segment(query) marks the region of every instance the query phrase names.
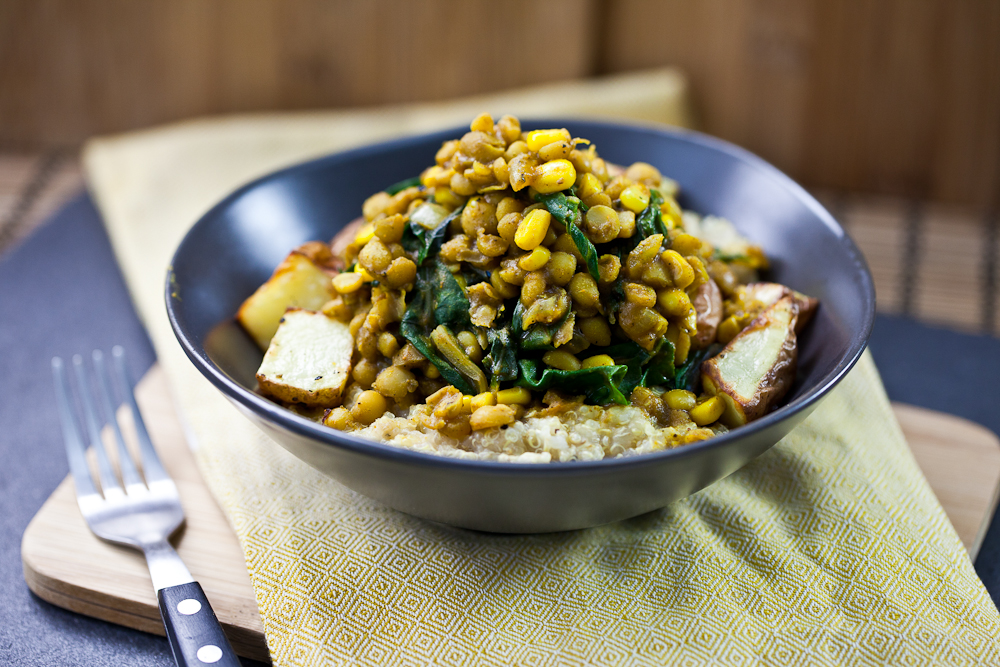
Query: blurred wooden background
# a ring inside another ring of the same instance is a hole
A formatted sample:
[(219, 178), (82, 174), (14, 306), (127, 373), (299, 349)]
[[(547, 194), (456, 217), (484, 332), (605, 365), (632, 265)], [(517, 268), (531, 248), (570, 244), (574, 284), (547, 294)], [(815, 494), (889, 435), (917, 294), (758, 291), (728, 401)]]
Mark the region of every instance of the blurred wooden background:
[(689, 75), (703, 130), (751, 148), (809, 186), (884, 194), (961, 204), (985, 212), (1000, 206), (1000, 0), (433, 0), (0, 0), (0, 150), (36, 150), (75, 145), (92, 134), (115, 132), (197, 115), (270, 109), (310, 109), (438, 99), (556, 80), (671, 64), (680, 65)]

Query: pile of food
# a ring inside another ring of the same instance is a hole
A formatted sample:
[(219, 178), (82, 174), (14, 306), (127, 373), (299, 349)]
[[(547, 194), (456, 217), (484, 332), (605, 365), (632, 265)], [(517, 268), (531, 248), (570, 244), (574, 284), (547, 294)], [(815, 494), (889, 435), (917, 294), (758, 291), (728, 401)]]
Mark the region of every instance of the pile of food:
[(368, 197), (362, 218), (329, 243), (313, 242), (296, 249), (243, 305), (236, 317), (266, 353), (257, 375), (260, 392), (331, 427), (396, 446), (451, 456), (522, 462), (588, 460), (656, 451), (708, 438), (762, 416), (776, 405), (795, 379), (797, 334), (812, 316), (817, 302), (782, 285), (758, 281), (768, 260), (726, 220), (683, 211), (677, 203), (678, 185), (649, 164), (638, 162), (624, 169), (604, 162), (590, 142), (563, 129), (522, 130), (516, 117), (482, 114), (461, 138), (445, 142), (423, 174)]

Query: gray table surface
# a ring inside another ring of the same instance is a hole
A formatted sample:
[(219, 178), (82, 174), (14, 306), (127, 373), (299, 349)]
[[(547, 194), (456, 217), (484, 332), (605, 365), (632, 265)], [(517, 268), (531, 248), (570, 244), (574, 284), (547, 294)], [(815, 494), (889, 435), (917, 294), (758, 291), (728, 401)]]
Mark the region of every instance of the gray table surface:
[[(0, 376), (4, 379), (0, 410), (0, 588), (0, 663), (23, 665), (172, 665), (171, 651), (163, 638), (96, 620), (57, 608), (32, 595), (23, 580), (20, 556), (21, 535), (30, 520), (68, 471), (54, 406), (49, 361), (52, 356), (66, 356), (121, 344), (128, 349), (134, 377), (140, 377), (155, 359), (148, 337), (136, 318), (97, 211), (87, 195), (77, 196), (25, 241), (0, 257)], [(1000, 340), (985, 336), (970, 336), (927, 327), (908, 319), (880, 316), (870, 345), (891, 398), (971, 418), (1000, 433), (1000, 412), (994, 380), (983, 369), (1000, 370)], [(976, 567), (995, 600), (1000, 599), (1000, 523), (995, 520), (977, 559)]]

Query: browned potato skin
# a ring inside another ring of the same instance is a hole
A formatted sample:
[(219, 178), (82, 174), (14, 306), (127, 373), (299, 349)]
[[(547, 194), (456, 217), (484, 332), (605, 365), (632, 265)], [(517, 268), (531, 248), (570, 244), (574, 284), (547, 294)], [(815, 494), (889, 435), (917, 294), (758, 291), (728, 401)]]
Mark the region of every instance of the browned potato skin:
[(697, 349), (703, 348), (715, 341), (718, 327), (723, 317), (723, 301), (721, 292), (714, 280), (708, 280), (699, 286), (692, 301), (697, 314), (697, 330), (695, 335), (692, 339), (692, 348)]
[[(797, 304), (794, 296), (790, 295), (781, 298), (763, 312), (727, 345), (717, 356), (705, 361), (701, 368), (704, 391), (722, 397), (727, 405), (721, 421), (730, 428), (741, 426), (766, 414), (787, 392), (794, 380), (797, 366), (797, 339), (795, 331), (798, 318)], [(752, 396), (742, 396), (734, 387), (730, 379), (723, 376), (718, 366), (719, 359), (732, 352), (749, 336), (759, 335), (769, 327), (781, 327), (787, 330), (785, 338), (762, 381), (758, 383)]]
[(348, 246), (353, 242), (361, 228), (366, 223), (363, 216), (353, 220), (334, 236), (329, 245), (332, 255), (340, 261), (342, 266), (344, 256)]
[[(325, 300), (333, 297), (335, 293), (329, 281), (325, 284), (326, 294), (319, 288), (311, 289), (309, 297), (304, 303), (299, 294), (274, 289), (275, 285), (280, 285), (285, 278), (295, 275), (300, 269), (317, 270), (322, 274), (332, 275), (336, 273), (329, 266), (329, 248), (321, 242), (310, 242), (291, 252), (275, 270), (271, 277), (244, 301), (237, 312), (236, 319), (253, 338), (260, 348), (266, 351), (271, 337), (285, 308), (292, 306), (306, 306), (317, 311)], [(282, 309), (279, 313), (273, 308), (261, 305), (269, 302), (280, 305)], [(326, 264), (318, 264), (310, 255), (326, 259)], [(266, 317), (261, 315), (262, 309), (268, 313)], [(283, 298), (276, 298), (275, 293)]]
[(327, 388), (317, 391), (306, 390), (288, 385), (269, 381), (265, 376), (258, 374), (256, 378), (258, 382), (259, 391), (265, 395), (286, 403), (300, 403), (308, 406), (325, 408), (340, 405), (342, 396), (342, 389), (336, 388)]
[(814, 315), (819, 303), (818, 299), (813, 298), (777, 283), (759, 282), (746, 285), (747, 295), (754, 299), (758, 300), (767, 306), (771, 306), (781, 298), (788, 296), (793, 297), (798, 311), (798, 318), (795, 332), (799, 334)]

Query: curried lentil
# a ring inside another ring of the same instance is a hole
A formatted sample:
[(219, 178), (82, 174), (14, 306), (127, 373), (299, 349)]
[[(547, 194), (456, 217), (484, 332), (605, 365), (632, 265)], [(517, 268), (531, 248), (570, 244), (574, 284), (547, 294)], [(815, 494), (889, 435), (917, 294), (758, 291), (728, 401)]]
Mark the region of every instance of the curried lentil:
[(644, 161), (622, 168), (605, 163), (593, 145), (561, 128), (523, 131), (517, 117), (480, 114), (462, 137), (443, 143), (432, 164), (419, 177), (370, 196), (361, 209), (365, 220), (343, 253), (346, 269), (331, 277), (331, 299), (321, 312), (348, 325), (354, 344), (351, 371), (339, 406), (330, 406), (322, 423), (404, 446), (457, 456), (533, 461), (616, 456), (677, 446), (724, 432), (732, 401), (716, 384), (702, 386), (702, 365), (740, 335), (780, 298), (794, 293), (801, 322), (807, 320), (816, 302), (779, 285), (756, 282), (768, 263), (762, 251), (739, 236), (728, 222), (682, 210), (678, 185)]

